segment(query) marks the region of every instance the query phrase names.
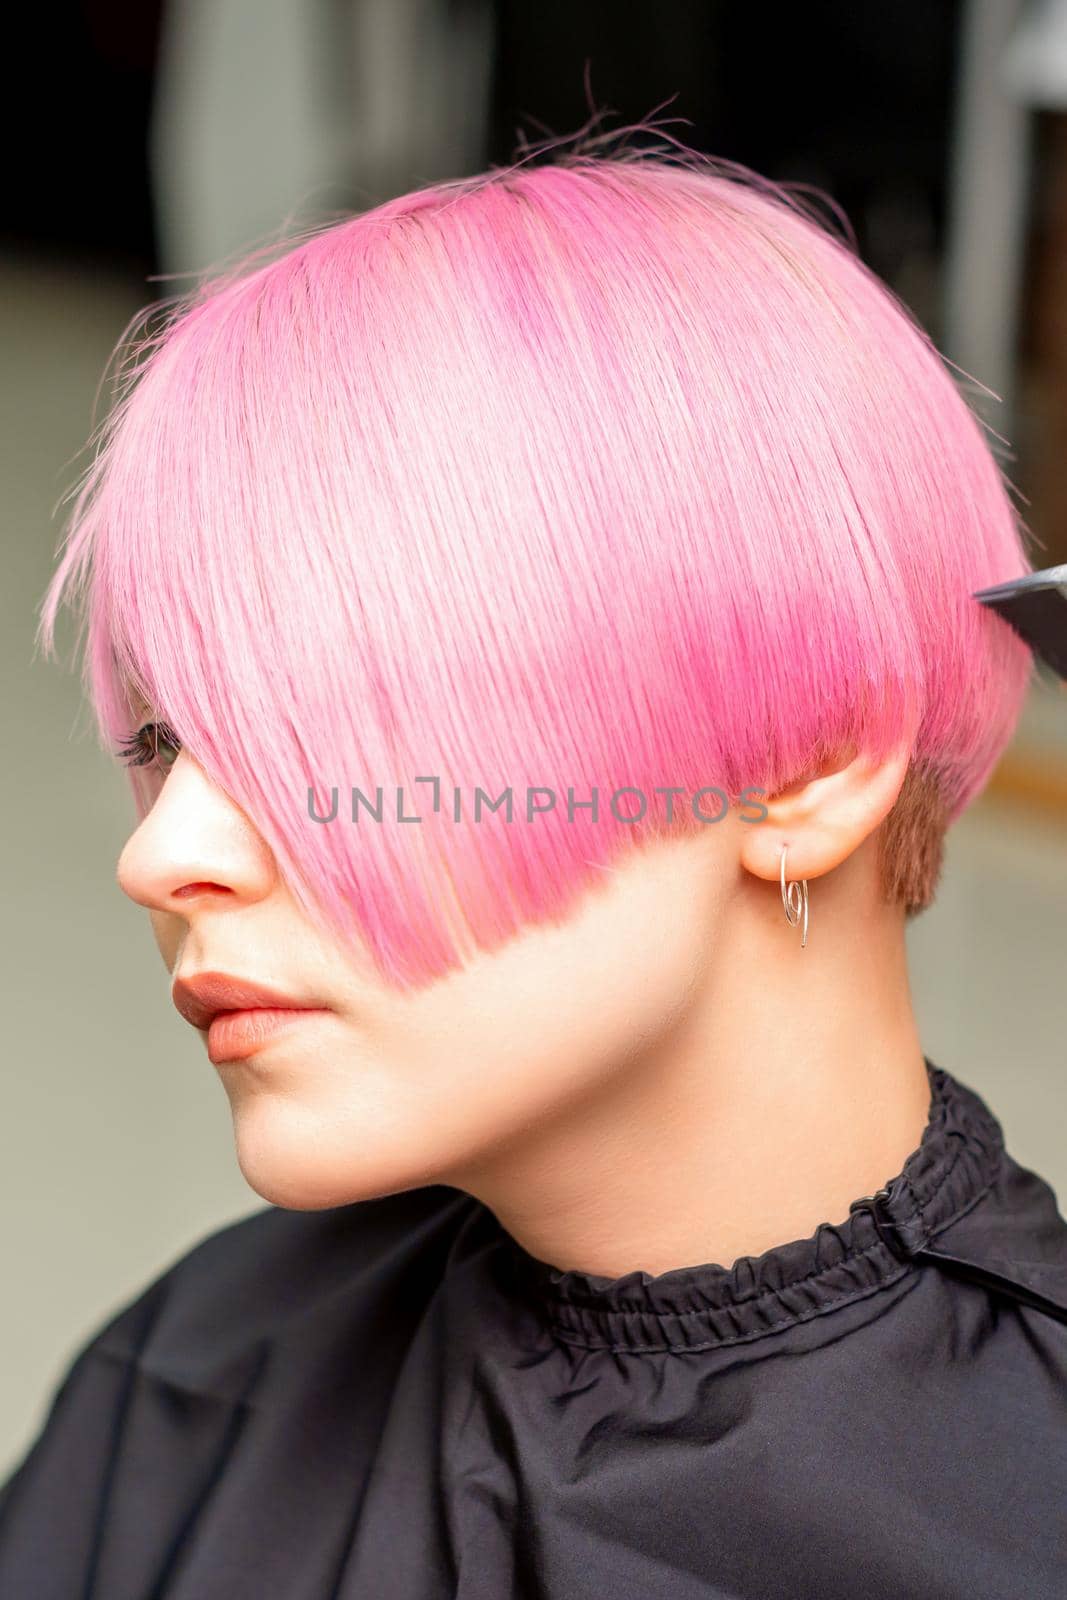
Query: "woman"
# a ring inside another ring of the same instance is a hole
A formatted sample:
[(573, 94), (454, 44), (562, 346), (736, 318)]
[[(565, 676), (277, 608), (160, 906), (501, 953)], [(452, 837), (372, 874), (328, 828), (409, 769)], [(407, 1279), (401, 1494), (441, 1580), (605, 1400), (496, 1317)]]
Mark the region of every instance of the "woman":
[(1061, 1596), (1067, 1573), (1067, 1229), (1048, 1184), (1014, 1162), (984, 1101), (923, 1055), (909, 994), (904, 922), (933, 898), (945, 828), (979, 792), (1013, 730), (1031, 667), (1030, 651), (971, 592), (1028, 567), (1008, 494), (978, 426), (926, 338), (850, 250), (787, 192), (689, 151), (579, 149), (398, 198), (209, 283), (131, 345), (128, 379), (79, 496), (42, 621), (46, 644), (65, 598), (85, 603), (87, 681), (104, 736), (134, 767), (141, 819), (118, 862), (121, 887), (149, 911), (179, 1010), (203, 1036), (231, 1101), (238, 1163), (268, 1207), (202, 1241), (99, 1330), (72, 1365), (0, 1511), (0, 1595), (185, 1600), (689, 1597)]

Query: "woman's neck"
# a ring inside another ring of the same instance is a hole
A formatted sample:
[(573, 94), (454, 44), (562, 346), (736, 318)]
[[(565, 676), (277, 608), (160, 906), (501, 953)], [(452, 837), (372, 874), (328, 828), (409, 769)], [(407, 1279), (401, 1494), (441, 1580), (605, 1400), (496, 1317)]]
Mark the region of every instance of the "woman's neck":
[(844, 1222), (852, 1200), (871, 1193), (896, 1175), (920, 1141), (929, 1115), (930, 1086), (910, 999), (902, 914), (860, 893), (848, 874), (835, 874), (812, 884), (812, 930), (803, 952), (796, 932), (783, 924), (780, 944), (767, 951), (766, 922), (740, 908), (671, 1029), (608, 1074), (586, 1098), (536, 1125), (454, 1182), (486, 1202), (506, 1229), (533, 1255), (554, 1265), (612, 1277), (637, 1269), (658, 1273), (685, 1266), (733, 1261), (812, 1234), (821, 1222)]

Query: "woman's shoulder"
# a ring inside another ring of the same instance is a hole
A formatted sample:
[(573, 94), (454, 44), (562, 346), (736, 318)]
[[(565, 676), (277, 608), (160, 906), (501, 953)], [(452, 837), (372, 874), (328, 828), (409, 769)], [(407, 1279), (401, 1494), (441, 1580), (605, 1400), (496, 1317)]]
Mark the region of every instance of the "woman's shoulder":
[(123, 1362), (135, 1361), (144, 1372), (187, 1388), (235, 1399), (252, 1352), (266, 1341), (282, 1338), (308, 1320), (343, 1317), (356, 1321), (377, 1310), (403, 1286), (406, 1295), (415, 1282), (431, 1293), (455, 1232), (475, 1203), (465, 1193), (443, 1185), (431, 1185), (324, 1210), (300, 1211), (269, 1205), (209, 1233), (167, 1265), (95, 1330), (75, 1360), (93, 1355)]
[(404, 1331), (416, 1325), (439, 1282), (458, 1231), (476, 1203), (459, 1190), (433, 1185), (323, 1211), (293, 1211), (270, 1205), (208, 1234), (170, 1263), (83, 1343), (54, 1390), (43, 1425), (25, 1456), (0, 1488), (0, 1594), (54, 1596), (82, 1593), (100, 1561), (117, 1563), (123, 1593), (145, 1592), (131, 1572), (166, 1559), (175, 1508), (194, 1502), (227, 1454), (248, 1408), (306, 1416), (347, 1372), (372, 1385), (370, 1355), (402, 1347)]

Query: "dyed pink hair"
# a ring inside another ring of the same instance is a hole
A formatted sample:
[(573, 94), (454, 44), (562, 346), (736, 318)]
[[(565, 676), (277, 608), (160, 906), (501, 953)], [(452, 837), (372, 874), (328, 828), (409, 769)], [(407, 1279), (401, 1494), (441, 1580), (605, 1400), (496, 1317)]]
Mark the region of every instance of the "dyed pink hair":
[[(617, 819), (607, 801), (619, 786), (774, 790), (853, 747), (881, 756), (906, 742), (954, 818), (982, 787), (1015, 725), (1032, 657), (1007, 626), (971, 599), (972, 590), (1029, 570), (1017, 517), (980, 427), (927, 337), (845, 243), (778, 186), (679, 146), (674, 152), (572, 153), (426, 188), (306, 235), (273, 260), (256, 255), (172, 305), (159, 330), (129, 340), (126, 381), (76, 495), (65, 548), (41, 612), (41, 640), (51, 650), (57, 608), (70, 590), (85, 602), (87, 687), (106, 743), (130, 733), (134, 685), (208, 774), (256, 823), (306, 912), (336, 936), (369, 948), (385, 978), (421, 983), (528, 923), (561, 914), (619, 851), (669, 829), (660, 806), (635, 823)], [(385, 789), (385, 821), (348, 820), (351, 786)], [(517, 812), (468, 820), (475, 786), (494, 798), (511, 785)], [(526, 785), (555, 788), (556, 811), (525, 821)], [(322, 809), (339, 786), (339, 819), (327, 826), (309, 819), (308, 787)], [(601, 811), (566, 813), (566, 788), (584, 801), (597, 785)], [(396, 785), (424, 823), (396, 822)], [(683, 798), (672, 831), (702, 827)], [(428, 775), (441, 778), (441, 811), (432, 808)], [(464, 822), (453, 820), (452, 786), (461, 788)]]

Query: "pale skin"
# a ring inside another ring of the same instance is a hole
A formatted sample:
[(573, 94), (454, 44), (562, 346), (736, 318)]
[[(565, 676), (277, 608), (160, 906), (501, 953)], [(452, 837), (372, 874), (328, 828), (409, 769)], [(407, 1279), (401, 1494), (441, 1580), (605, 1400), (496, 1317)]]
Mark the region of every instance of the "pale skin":
[[(909, 989), (902, 908), (883, 903), (877, 883), (877, 832), (901, 789), (907, 750), (879, 764), (862, 755), (768, 800), (766, 820), (747, 823), (737, 811), (698, 833), (633, 852), (582, 898), (565, 924), (529, 927), (502, 948), (417, 991), (398, 991), (323, 939), (293, 900), (257, 827), (183, 750), (118, 861), (123, 892), (149, 909), (157, 943), (171, 976), (222, 970), (329, 1009), (269, 1041), (255, 1057), (217, 1067), (231, 1107), (238, 1163), (251, 1188), (271, 1203), (303, 1211), (344, 1204), (438, 1182), (481, 1199), (524, 1247), (544, 1262), (608, 1276), (735, 1261), (847, 1219), (850, 1202), (885, 1185), (919, 1144), (929, 1113), (929, 1087)], [(789, 879), (808, 879), (810, 899), (808, 947), (783, 914), (778, 853), (785, 842)]]

